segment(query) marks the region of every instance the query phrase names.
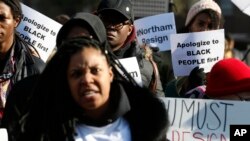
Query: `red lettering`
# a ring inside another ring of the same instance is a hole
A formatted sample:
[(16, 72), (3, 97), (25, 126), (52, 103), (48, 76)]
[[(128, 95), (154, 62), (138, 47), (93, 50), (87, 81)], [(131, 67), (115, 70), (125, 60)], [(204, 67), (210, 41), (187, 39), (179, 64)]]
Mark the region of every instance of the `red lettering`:
[(227, 141), (228, 139), (229, 138), (224, 135), (225, 134), (219, 133), (203, 133), (198, 131), (194, 132), (188, 131), (179, 131), (173, 130), (172, 133), (172, 140), (170, 141), (191, 141), (189, 140), (196, 141)]
[[(199, 132), (195, 132), (193, 135), (194, 138), (197, 139), (201, 140), (202, 141), (206, 141), (202, 139), (203, 134)], [(199, 137), (200, 134), (201, 137)]]
[[(172, 131), (172, 141), (176, 141), (175, 139), (179, 139), (177, 141), (180, 141), (180, 135), (178, 131)], [(174, 133), (177, 133), (178, 137), (177, 136), (176, 138)]]
[(225, 138), (224, 134), (221, 134), (220, 139), (220, 141), (227, 141), (226, 136)]
[(217, 138), (217, 137), (215, 133), (212, 133), (210, 136), (209, 140), (207, 141), (212, 141), (212, 138), (214, 135), (216, 140)]

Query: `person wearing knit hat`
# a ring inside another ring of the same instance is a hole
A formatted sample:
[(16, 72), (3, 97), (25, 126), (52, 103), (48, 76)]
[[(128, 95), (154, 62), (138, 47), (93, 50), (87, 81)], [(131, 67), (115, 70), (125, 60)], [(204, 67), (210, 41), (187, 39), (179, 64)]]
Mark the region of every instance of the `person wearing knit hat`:
[(221, 8), (219, 6), (214, 0), (201, 0), (192, 5), (188, 12), (185, 23), (185, 27), (181, 29), (181, 32), (197, 32), (204, 31), (213, 30), (217, 29), (222, 28), (223, 24), (223, 20)]
[(189, 11), (187, 15), (185, 25), (187, 26), (194, 17), (198, 14), (204, 10), (210, 9), (216, 12), (216, 14), (217, 12), (219, 17), (221, 14), (221, 10), (218, 4), (212, 0), (201, 0), (199, 1), (193, 5), (192, 6)]
[(228, 58), (230, 59), (225, 59), (221, 60), (214, 65), (211, 70), (211, 71), (208, 76), (208, 81), (206, 89), (206, 95), (211, 98), (229, 100), (246, 100), (250, 99), (250, 67), (240, 60), (233, 58)]
[[(217, 3), (212, 0), (200, 0), (192, 5), (187, 15), (186, 19), (185, 26), (178, 30), (178, 33), (186, 33), (199, 32), (215, 30), (222, 28), (223, 24), (223, 19), (221, 9)], [(186, 97), (186, 92), (196, 87), (192, 87), (194, 86), (198, 86), (205, 85), (206, 75), (202, 70), (202, 68), (198, 68), (200, 69), (195, 70), (194, 75), (189, 75), (190, 80), (186, 77), (178, 77), (177, 80), (173, 80), (171, 83), (166, 86), (166, 90), (165, 92), (166, 94), (175, 92), (177, 96)], [(202, 79), (205, 81), (199, 81), (203, 83), (197, 83), (196, 80)], [(173, 90), (172, 88), (177, 88)], [(179, 83), (182, 82), (182, 84)], [(174, 87), (172, 86), (175, 85)]]

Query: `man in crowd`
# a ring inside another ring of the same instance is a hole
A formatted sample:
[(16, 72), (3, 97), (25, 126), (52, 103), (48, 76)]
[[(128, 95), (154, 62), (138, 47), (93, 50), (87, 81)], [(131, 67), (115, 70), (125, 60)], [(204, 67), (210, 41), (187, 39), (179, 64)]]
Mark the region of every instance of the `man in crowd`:
[(111, 51), (115, 54), (118, 59), (132, 57), (136, 56), (139, 66), (142, 77), (142, 82), (144, 86), (149, 88), (154, 93), (159, 96), (164, 96), (157, 66), (152, 56), (152, 50), (147, 46), (140, 47), (136, 41), (135, 36), (135, 29), (133, 25), (134, 18), (132, 4), (130, 0), (102, 0), (99, 5), (97, 10), (97, 14), (102, 20), (106, 28), (108, 41), (111, 47)]

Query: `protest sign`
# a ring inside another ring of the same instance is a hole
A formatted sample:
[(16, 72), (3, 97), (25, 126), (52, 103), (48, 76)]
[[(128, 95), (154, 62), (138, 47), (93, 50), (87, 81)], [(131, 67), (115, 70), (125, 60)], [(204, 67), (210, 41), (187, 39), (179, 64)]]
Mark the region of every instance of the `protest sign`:
[(123, 66), (128, 73), (132, 76), (137, 83), (138, 84), (141, 86), (142, 86), (142, 80), (140, 71), (137, 59), (135, 58), (137, 57), (131, 57), (127, 58), (119, 59), (119, 61)]
[(8, 134), (6, 129), (4, 128), (0, 128), (0, 141), (8, 141)]
[(210, 72), (211, 69), (213, 65), (224, 57), (225, 39), (224, 32), (224, 28), (219, 30), (208, 31), (202, 32), (198, 32), (179, 34), (174, 34), (170, 35), (172, 61), (174, 73), (175, 76), (186, 76), (190, 74), (191, 70), (197, 66), (204, 68), (204, 73)]
[(249, 16), (250, 16), (250, 1), (246, 0), (231, 0), (233, 4), (234, 3), (241, 11)]
[(168, 130), (167, 137), (172, 141), (229, 141), (230, 135), (230, 125), (250, 125), (250, 111), (249, 113), (250, 103), (248, 102), (228, 100), (216, 100), (194, 99), (172, 98), (162, 98), (168, 111), (170, 124), (170, 129)]
[(56, 36), (62, 25), (46, 16), (23, 4), (21, 4), (23, 15), (21, 22), (17, 28), (17, 31), (21, 38), (22, 38), (30, 45), (34, 47), (38, 52), (41, 58), (45, 63), (47, 59), (56, 45)]
[(139, 19), (134, 21), (134, 25), (136, 30), (136, 36), (139, 44), (141, 45), (148, 44), (153, 47), (157, 47), (162, 51), (166, 50), (170, 50), (170, 42), (169, 35), (171, 34), (175, 34), (176, 32), (176, 28), (175, 21), (173, 13), (163, 13), (165, 14), (161, 14), (147, 17)]

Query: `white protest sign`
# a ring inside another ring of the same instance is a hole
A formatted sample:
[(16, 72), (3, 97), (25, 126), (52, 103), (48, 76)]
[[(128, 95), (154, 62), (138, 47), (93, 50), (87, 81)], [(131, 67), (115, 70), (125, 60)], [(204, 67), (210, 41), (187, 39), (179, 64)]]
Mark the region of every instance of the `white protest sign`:
[(20, 37), (24, 39), (28, 44), (34, 47), (38, 52), (41, 58), (45, 63), (47, 59), (56, 45), (56, 40), (57, 34), (60, 29), (62, 25), (46, 16), (23, 4), (21, 4), (23, 13), (23, 17), (21, 21), (21, 22), (17, 28), (17, 32), (19, 33)]
[(172, 61), (174, 73), (175, 76), (186, 76), (190, 74), (191, 70), (197, 66), (204, 68), (204, 73), (210, 72), (211, 69), (214, 64), (220, 60), (223, 59), (224, 53), (225, 44), (224, 29), (209, 31), (201, 32), (188, 33), (180, 34), (174, 34), (170, 35), (171, 47)]
[(6, 129), (4, 128), (0, 128), (0, 141), (8, 141), (8, 134)]
[(250, 16), (250, 1), (248, 0), (231, 0), (241, 11), (249, 16)]
[(137, 59), (135, 58), (137, 57), (131, 57), (127, 58), (119, 59), (119, 61), (123, 66), (128, 73), (132, 76), (137, 83), (138, 84), (141, 86), (142, 86), (142, 80), (140, 71)]
[(176, 32), (176, 27), (175, 23), (174, 14), (172, 13), (163, 13), (165, 14), (161, 14), (147, 17), (139, 19), (134, 21), (134, 23), (136, 31), (136, 36), (138, 41), (140, 45), (147, 44), (148, 44), (153, 47), (160, 47), (158, 48), (162, 51), (166, 50), (170, 50), (170, 42), (169, 35), (171, 34), (175, 34)]
[(167, 137), (172, 141), (229, 141), (230, 135), (230, 125), (250, 125), (250, 113), (249, 111), (250, 107), (250, 103), (242, 101), (218, 100), (193, 99), (171, 98), (162, 98), (168, 111), (170, 124), (170, 129), (168, 130)]

